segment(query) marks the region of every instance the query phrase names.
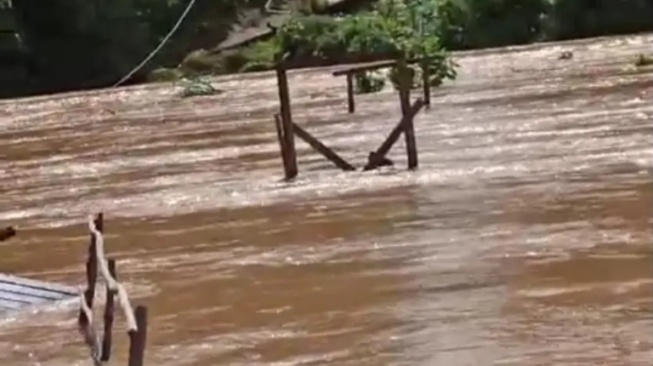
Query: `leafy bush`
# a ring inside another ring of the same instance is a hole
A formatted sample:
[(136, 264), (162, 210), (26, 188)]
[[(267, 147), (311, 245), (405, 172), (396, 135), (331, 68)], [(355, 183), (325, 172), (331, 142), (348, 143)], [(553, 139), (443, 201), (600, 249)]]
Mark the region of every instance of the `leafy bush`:
[(152, 71), (148, 76), (148, 82), (166, 82), (175, 81), (179, 80), (183, 78), (183, 72), (178, 69), (174, 68), (159, 68)]
[(244, 59), (245, 63), (236, 69), (240, 72), (262, 71), (274, 68), (275, 64), (275, 59), (280, 51), (279, 43), (277, 38), (273, 38), (270, 40), (264, 41), (255, 43), (255, 44), (243, 50), (240, 54)]
[(566, 39), (613, 34), (621, 34), (653, 30), (653, 2), (649, 0), (552, 0), (550, 9), (548, 11), (550, 15), (550, 23), (547, 30), (549, 39)]
[(373, 10), (345, 17), (332, 17), (316, 15), (295, 15), (279, 29), (276, 37), (277, 53), (273, 59), (278, 60), (286, 56), (293, 60), (311, 60), (327, 64), (345, 62), (363, 61), (377, 57), (394, 57), (402, 59), (411, 59), (428, 57), (432, 85), (438, 85), (445, 79), (455, 79), (455, 64), (451, 61), (450, 56), (442, 47), (439, 40), (439, 29), (437, 23), (432, 21), (437, 14), (439, 3), (434, 1), (414, 2), (407, 2), (395, 0), (381, 0)]
[(202, 96), (208, 96), (212, 95), (221, 94), (222, 92), (221, 90), (214, 88), (210, 82), (201, 78), (198, 77), (194, 78), (189, 78), (183, 79), (178, 83), (183, 87), (179, 95), (182, 99), (183, 98)]
[(179, 66), (180, 69), (187, 75), (198, 75), (211, 73), (216, 70), (217, 64), (219, 59), (218, 56), (211, 54), (208, 50), (200, 49), (191, 53), (184, 58)]

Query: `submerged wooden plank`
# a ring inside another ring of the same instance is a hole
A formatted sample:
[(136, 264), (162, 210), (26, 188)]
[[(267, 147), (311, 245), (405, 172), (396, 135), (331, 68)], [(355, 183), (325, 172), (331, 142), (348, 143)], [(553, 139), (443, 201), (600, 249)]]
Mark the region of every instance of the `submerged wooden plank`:
[(24, 307), (54, 302), (77, 297), (77, 292), (73, 287), (46, 282), (14, 276), (4, 274), (0, 274), (0, 310), (16, 310)]
[(78, 291), (74, 287), (70, 286), (37, 280), (20, 277), (11, 275), (0, 274), (0, 283), (4, 283), (20, 285), (28, 288), (41, 289), (45, 291), (54, 292), (64, 294), (71, 296), (78, 296)]
[(51, 298), (36, 296), (32, 296), (15, 292), (6, 291), (5, 292), (3, 288), (0, 292), (0, 297), (5, 300), (16, 302), (18, 303), (31, 304), (46, 302), (59, 300), (61, 298)]
[(18, 296), (29, 298), (42, 298), (48, 300), (55, 301), (63, 298), (70, 297), (66, 294), (63, 294), (59, 292), (55, 292), (42, 289), (35, 288), (22, 286), (18, 284), (4, 283), (0, 281), (0, 294), (12, 294)]
[(17, 310), (21, 308), (30, 305), (8, 299), (4, 299), (0, 294), (0, 311), (15, 310)]

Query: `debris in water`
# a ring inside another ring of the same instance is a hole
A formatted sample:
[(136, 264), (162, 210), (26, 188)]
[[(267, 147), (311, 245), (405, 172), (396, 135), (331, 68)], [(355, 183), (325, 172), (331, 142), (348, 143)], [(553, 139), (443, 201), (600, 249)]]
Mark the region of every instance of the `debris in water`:
[(573, 59), (574, 53), (570, 51), (565, 51), (560, 54), (558, 59), (561, 60), (569, 60)]
[(643, 54), (639, 54), (638, 57), (637, 61), (635, 62), (635, 66), (640, 67), (648, 66), (653, 65), (653, 56), (648, 56)]
[(197, 78), (195, 79), (184, 79), (180, 81), (183, 83), (183, 89), (180, 95), (183, 98), (199, 96), (207, 96), (220, 94), (224, 92), (224, 91), (217, 89), (208, 81)]
[[(384, 156), (381, 157), (377, 159), (379, 159), (377, 164), (376, 165), (377, 167), (388, 166), (394, 166), (394, 162), (390, 159)], [(378, 155), (376, 152), (370, 152), (368, 156), (368, 163), (373, 161), (378, 158), (375, 157)]]
[(0, 242), (7, 240), (16, 235), (16, 232), (14, 228), (10, 226), (6, 228), (1, 230), (0, 231)]

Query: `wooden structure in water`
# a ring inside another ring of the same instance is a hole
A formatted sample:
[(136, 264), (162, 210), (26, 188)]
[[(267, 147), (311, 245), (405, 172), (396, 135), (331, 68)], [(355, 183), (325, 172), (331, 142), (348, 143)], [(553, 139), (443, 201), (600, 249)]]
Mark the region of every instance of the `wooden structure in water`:
[[(113, 328), (116, 306), (121, 309), (126, 319), (129, 339), (129, 357), (128, 366), (142, 366), (144, 357), (147, 333), (147, 306), (138, 306), (133, 309), (124, 286), (117, 281), (116, 260), (105, 258), (103, 231), (104, 225), (102, 213), (94, 218), (89, 220), (89, 229), (91, 237), (86, 265), (86, 287), (83, 291), (73, 287), (7, 275), (0, 273), (0, 315), (7, 311), (16, 311), (35, 306), (40, 306), (59, 301), (79, 298), (80, 306), (78, 317), (78, 329), (89, 349), (94, 365), (98, 366), (111, 359)], [(93, 307), (99, 276), (104, 280), (106, 297), (106, 302), (103, 311), (103, 324), (102, 335), (99, 334), (94, 321)], [(6, 239), (16, 234), (12, 229), (3, 231), (8, 234), (2, 237)]]
[[(89, 229), (91, 236), (86, 267), (87, 286), (85, 290), (79, 293), (80, 301), (80, 308), (78, 318), (78, 328), (90, 350), (91, 357), (95, 365), (99, 365), (110, 360), (111, 356), (112, 346), (114, 316), (116, 303), (123, 312), (127, 325), (129, 340), (129, 351), (128, 366), (143, 366), (147, 332), (147, 307), (143, 306), (132, 307), (127, 293), (123, 285), (117, 281), (116, 261), (110, 258), (106, 259), (104, 252), (104, 240), (103, 235), (104, 227), (103, 216), (100, 212), (95, 218), (89, 220)], [(106, 296), (106, 301), (103, 313), (103, 331), (100, 337), (93, 320), (93, 306), (96, 289), (98, 274), (104, 279)]]
[[(390, 161), (385, 157), (403, 132), (405, 139), (408, 169), (416, 169), (418, 165), (418, 155), (415, 136), (414, 121), (415, 117), (423, 107), (430, 106), (430, 88), (428, 68), (425, 60), (409, 60), (396, 59), (389, 61), (377, 61), (336, 71), (332, 76), (347, 76), (347, 101), (349, 113), (355, 113), (354, 89), (353, 80), (356, 74), (387, 67), (397, 67), (399, 77), (398, 90), (402, 118), (379, 147), (368, 155), (368, 162), (363, 166), (364, 171), (376, 169)], [(290, 180), (298, 176), (298, 169), (295, 145), (295, 136), (301, 139), (343, 171), (354, 171), (356, 168), (300, 126), (293, 122), (291, 108), (287, 71), (294, 68), (307, 66), (305, 61), (294, 62), (285, 60), (279, 63), (276, 68), (280, 109), (274, 118), (284, 170), (285, 179)], [(412, 77), (408, 64), (421, 62), (423, 82), (423, 99), (419, 98), (411, 104), (410, 94), (412, 83)], [(363, 61), (368, 58), (371, 56), (363, 56)]]

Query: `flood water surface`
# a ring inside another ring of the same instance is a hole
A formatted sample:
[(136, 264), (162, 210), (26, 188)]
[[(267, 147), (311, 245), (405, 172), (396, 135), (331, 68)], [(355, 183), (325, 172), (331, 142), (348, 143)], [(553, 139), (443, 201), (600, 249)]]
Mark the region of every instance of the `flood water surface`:
[[(645, 35), (459, 54), (459, 80), (434, 91), (432, 108), (420, 113), (415, 121), (420, 165), (416, 172), (406, 172), (403, 137), (390, 154), (396, 166), (379, 172), (341, 172), (298, 141), (300, 177), (292, 183), (284, 183), (272, 115), (277, 109), (276, 79), (268, 73), (218, 78), (213, 85), (226, 91), (218, 96), (180, 99), (169, 83), (0, 102), (0, 226), (14, 225), (20, 234), (0, 246), (0, 268), (3, 272), (75, 285), (83, 283), (88, 214), (105, 211), (106, 252), (118, 260), (118, 274), (135, 302), (149, 307), (147, 365), (239, 365), (650, 365), (653, 346), (653, 251), (651, 245), (651, 200), (653, 89), (652, 69), (633, 67), (638, 54), (650, 52), (653, 36)], [(346, 114), (344, 80), (323, 69), (290, 73), (294, 120), (359, 167), (399, 120), (398, 98), (391, 89), (357, 98), (357, 113)], [(0, 322), (0, 362), (4, 365), (88, 365), (88, 352), (76, 330), (77, 303), (71, 302), (53, 308), (3, 315)], [(114, 365), (125, 364), (127, 348), (124, 319), (118, 316)], [(573, 60), (558, 60), (560, 52), (573, 51)]]

